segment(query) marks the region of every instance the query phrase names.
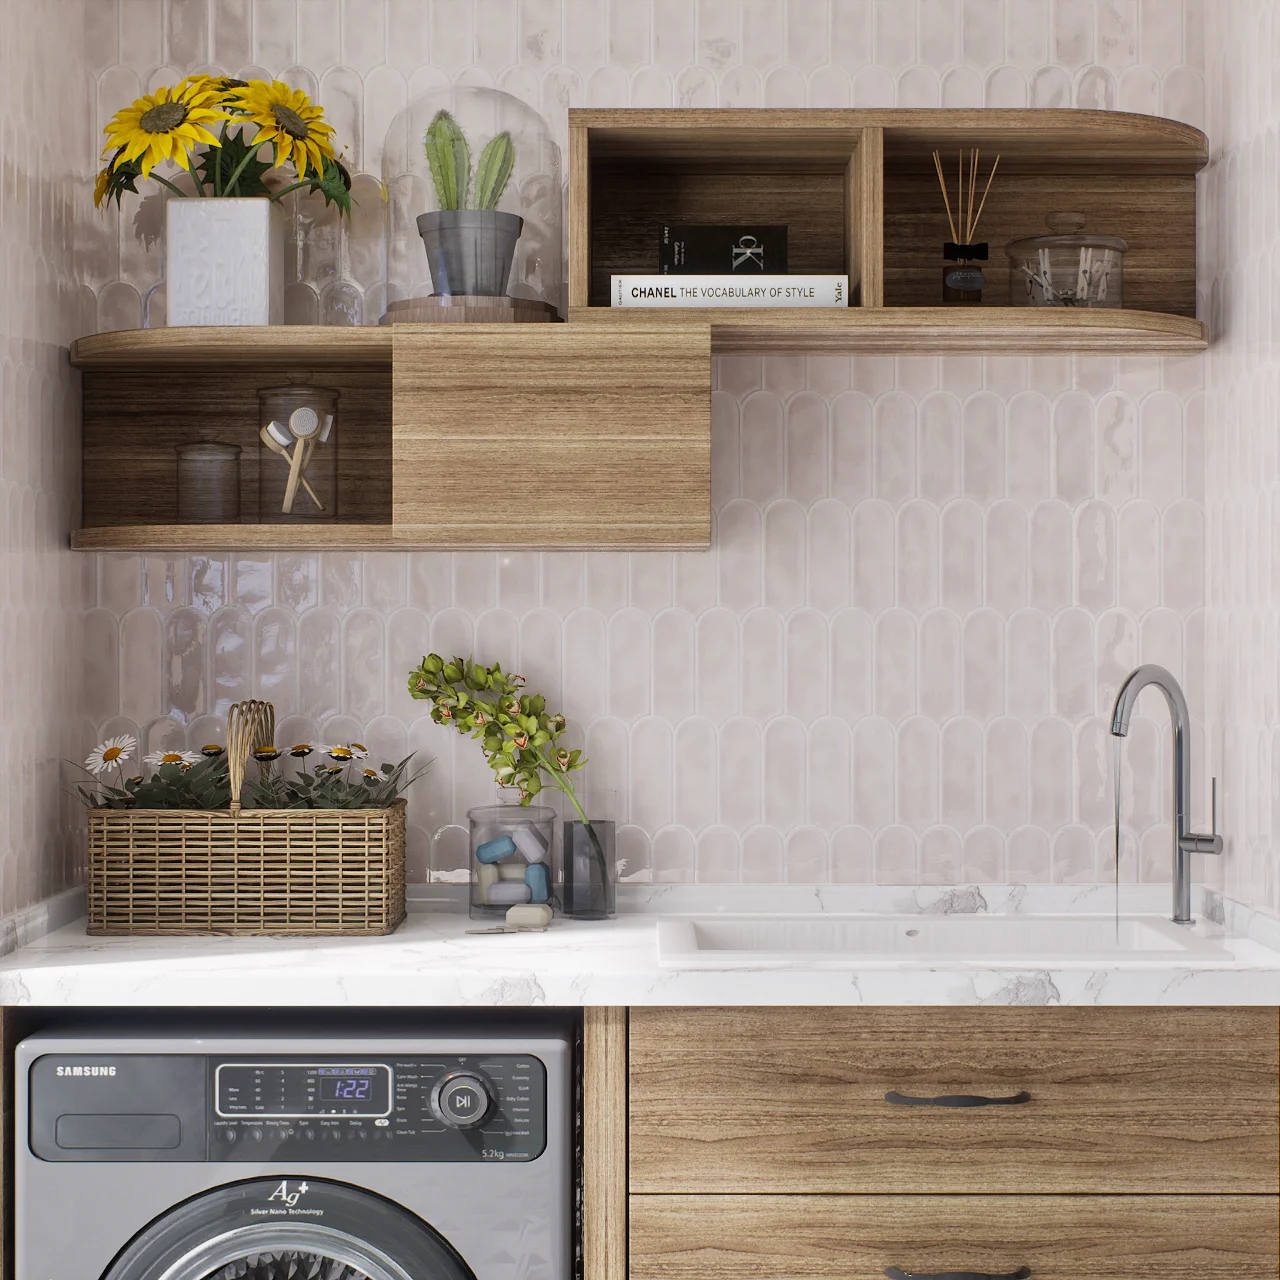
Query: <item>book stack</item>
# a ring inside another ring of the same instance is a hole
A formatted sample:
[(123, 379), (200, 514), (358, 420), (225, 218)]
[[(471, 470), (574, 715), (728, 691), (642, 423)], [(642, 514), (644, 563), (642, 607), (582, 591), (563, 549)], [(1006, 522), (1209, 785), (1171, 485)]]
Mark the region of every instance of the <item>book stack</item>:
[(787, 271), (787, 227), (780, 226), (663, 225), (659, 237), (659, 273), (611, 275), (611, 305), (615, 307), (652, 308), (745, 307), (845, 307), (849, 303), (849, 276), (821, 274), (790, 275)]

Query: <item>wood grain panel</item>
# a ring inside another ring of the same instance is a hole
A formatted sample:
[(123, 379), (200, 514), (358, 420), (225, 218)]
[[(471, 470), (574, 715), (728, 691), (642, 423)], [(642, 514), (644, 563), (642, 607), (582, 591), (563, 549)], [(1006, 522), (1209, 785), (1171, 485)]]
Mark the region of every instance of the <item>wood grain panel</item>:
[[(1275, 1194), (1280, 1187), (1280, 1075), (1276, 1010), (1261, 1008), (959, 1008), (701, 1009), (634, 1009), (631, 1024), (631, 1187), (634, 1192), (842, 1192), (847, 1193), (1226, 1192)], [(1028, 1104), (960, 1109), (890, 1105), (884, 1094), (1012, 1096), (1027, 1090)]]
[(914, 1275), (967, 1271), (1003, 1277), (1028, 1266), (1032, 1280), (1275, 1280), (1277, 1273), (1277, 1199), (1269, 1196), (877, 1196), (631, 1196), (631, 1280), (880, 1280), (889, 1266)]
[(724, 154), (726, 136), (752, 148), (759, 163), (831, 162), (835, 157), (834, 135), (842, 131), (882, 127), (894, 140), (898, 150), (927, 162), (934, 147), (957, 145), (998, 148), (1012, 161), (1041, 164), (1047, 172), (1115, 170), (1195, 173), (1208, 162), (1206, 135), (1194, 127), (1164, 118), (1120, 112), (1067, 109), (726, 109), (619, 109), (585, 108), (569, 110), (569, 127), (589, 129), (591, 152), (596, 158), (671, 158), (699, 164)]
[(432, 540), (460, 545), (706, 547), (710, 540), (710, 339), (707, 327), (677, 331), (560, 326), (473, 326), (455, 328), (396, 326), (394, 370), (394, 524), (414, 528)]
[[(1196, 315), (1196, 193), (1194, 176), (1129, 173), (1097, 176), (1030, 175), (1002, 159), (979, 225), (978, 239), (990, 243), (990, 259), (983, 267), (987, 280), (982, 307), (1008, 307), (1010, 268), (1004, 246), (1016, 238), (1049, 233), (1045, 221), (1049, 212), (1068, 209), (1085, 215), (1087, 232), (1122, 236), (1130, 245), (1124, 261), (1124, 308), (1190, 316)], [(951, 237), (935, 173), (895, 170), (890, 163), (885, 174), (884, 237), (885, 304), (892, 307), (938, 306), (942, 301), (943, 243)], [(954, 175), (950, 195), (955, 200)]]
[(287, 366), (293, 368), (314, 364), (363, 365), (382, 368), (389, 375), (391, 356), (391, 334), (387, 328), (307, 325), (283, 325), (275, 326), (198, 326), (119, 331), (81, 337), (71, 345), (71, 365), (84, 369), (157, 368), (201, 368), (212, 365), (229, 365), (238, 369)]
[(583, 128), (571, 127), (569, 137), (568, 246), (568, 300), (570, 306), (588, 306), (590, 285), (590, 168), (587, 130)]
[(586, 1007), (583, 1016), (583, 1280), (627, 1280), (627, 1012), (626, 1008)]
[(868, 352), (908, 354), (949, 353), (1063, 354), (1067, 352), (1106, 354), (1193, 354), (1207, 349), (1207, 333), (1205, 323), (1191, 318), (1150, 312), (1119, 310), (936, 306), (924, 307), (736, 310), (715, 308), (662, 311), (591, 308), (570, 309), (571, 324), (600, 327), (657, 326), (674, 331), (711, 325), (712, 354), (849, 354)]
[(850, 163), (847, 178), (848, 185), (847, 208), (850, 272), (856, 278), (858, 304), (865, 308), (878, 308), (884, 305), (884, 259), (883, 238), (884, 222), (883, 129), (869, 128), (863, 131), (857, 152)]
[[(258, 519), (259, 406), (257, 389), (288, 384), (299, 371), (295, 368), (254, 366), (247, 377), (244, 368), (225, 365), (206, 368), (175, 367), (159, 377), (154, 370), (127, 368), (111, 371), (93, 366), (83, 374), (83, 523), (86, 527), (153, 525), (172, 526), (177, 522), (177, 445), (197, 440), (203, 427), (213, 428), (221, 442), (240, 445), (241, 519), (250, 525)], [(359, 524), (389, 523), (391, 516), (391, 388), (386, 372), (373, 366), (330, 366), (308, 382), (338, 390), (337, 458), (339, 521)]]

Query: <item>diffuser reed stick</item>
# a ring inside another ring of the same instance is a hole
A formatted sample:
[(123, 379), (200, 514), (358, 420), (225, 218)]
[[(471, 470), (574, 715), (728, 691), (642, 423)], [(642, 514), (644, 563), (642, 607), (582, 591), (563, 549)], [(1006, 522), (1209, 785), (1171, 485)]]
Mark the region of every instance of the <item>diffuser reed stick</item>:
[[(944, 174), (940, 153), (936, 150), (932, 152), (953, 243), (973, 244), (1000, 158), (998, 153), (989, 173), (975, 213), (976, 193), (980, 178), (980, 149), (974, 148), (969, 152), (967, 162), (965, 148), (960, 148), (958, 159), (958, 191), (955, 209), (963, 220), (963, 242), (959, 234)], [(968, 188), (966, 193), (966, 167), (968, 172)]]

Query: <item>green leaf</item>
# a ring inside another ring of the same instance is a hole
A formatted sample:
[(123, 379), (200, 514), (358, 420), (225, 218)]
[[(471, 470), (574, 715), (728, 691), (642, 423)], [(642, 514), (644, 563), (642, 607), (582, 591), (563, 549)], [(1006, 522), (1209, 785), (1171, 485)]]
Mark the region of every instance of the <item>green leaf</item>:
[[(224, 197), (268, 197), (271, 193), (262, 176), (272, 168), (272, 162), (247, 157), (259, 150), (246, 143), (243, 131), (228, 133), (225, 143), (219, 147), (207, 147), (196, 161), (196, 167), (206, 188), (210, 191), (220, 190)], [(233, 188), (227, 187), (232, 175), (243, 161), (245, 165)]]
[(309, 187), (309, 193), (323, 195), (326, 206), (336, 205), (341, 214), (350, 216), (352, 205), (351, 194), (352, 180), (349, 172), (340, 161), (327, 157), (322, 157), (322, 172), (317, 179), (314, 175)]

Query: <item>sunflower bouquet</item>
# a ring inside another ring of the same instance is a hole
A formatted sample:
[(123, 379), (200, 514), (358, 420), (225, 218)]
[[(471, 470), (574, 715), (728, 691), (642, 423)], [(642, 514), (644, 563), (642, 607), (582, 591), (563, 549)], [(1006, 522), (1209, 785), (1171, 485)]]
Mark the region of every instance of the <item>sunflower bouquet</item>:
[[(303, 187), (350, 214), (351, 176), (334, 151), (334, 128), (325, 121), (323, 110), (303, 92), (277, 80), (245, 80), (196, 74), (141, 97), (115, 114), (104, 130), (106, 140), (94, 193), (95, 205), (120, 204), (125, 192), (137, 193), (137, 179), (153, 179), (179, 197), (190, 194), (155, 168), (163, 162), (171, 162), (190, 176), (197, 197), (262, 197), (274, 202)], [(295, 180), (273, 188), (265, 182), (269, 170), (291, 166)], [(260, 158), (269, 146), (268, 159)]]
[[(388, 809), (425, 770), (409, 775), (412, 755), (396, 764), (383, 763), (379, 770), (368, 766), (369, 749), (357, 741), (346, 745), (296, 744), (289, 748), (259, 747), (251, 753), (257, 768), (257, 779), (246, 779), (241, 798), (245, 809)], [(133, 809), (221, 810), (230, 806), (230, 770), (225, 747), (210, 743), (195, 751), (180, 750), (154, 751), (143, 758), (144, 772), (126, 773), (126, 767), (139, 744), (132, 735), (121, 735), (98, 745), (84, 763), (94, 782), (76, 788), (81, 800), (92, 809)], [(286, 756), (299, 762), (298, 774), (285, 775), (277, 764)]]

